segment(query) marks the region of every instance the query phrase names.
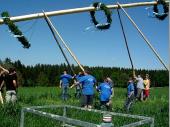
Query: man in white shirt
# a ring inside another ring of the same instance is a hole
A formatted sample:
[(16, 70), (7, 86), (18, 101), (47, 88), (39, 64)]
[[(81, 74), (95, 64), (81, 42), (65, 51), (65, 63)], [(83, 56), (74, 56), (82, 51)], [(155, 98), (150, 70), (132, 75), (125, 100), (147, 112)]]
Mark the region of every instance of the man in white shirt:
[(137, 96), (136, 96), (139, 100), (143, 101), (143, 96), (144, 84), (143, 79), (140, 74), (139, 76), (138, 74), (138, 77), (135, 76), (135, 78), (137, 81)]

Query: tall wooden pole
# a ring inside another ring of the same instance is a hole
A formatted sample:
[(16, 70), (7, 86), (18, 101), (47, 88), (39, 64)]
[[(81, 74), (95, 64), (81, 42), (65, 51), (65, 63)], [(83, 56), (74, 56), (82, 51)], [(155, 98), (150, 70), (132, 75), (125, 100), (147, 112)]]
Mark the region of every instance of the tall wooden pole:
[[(76, 13), (86, 12), (95, 10), (95, 8), (93, 7), (85, 7), (81, 8), (77, 8), (71, 9), (62, 10), (47, 12), (45, 12), (47, 16), (53, 16), (62, 15)], [(44, 14), (42, 13), (34, 13), (36, 14), (22, 15), (23, 16), (10, 17), (10, 20), (14, 22), (24, 21), (29, 20), (40, 18), (44, 18)], [(133, 3), (125, 4), (121, 4), (121, 7), (126, 8), (134, 7), (143, 6), (150, 6), (155, 5), (158, 3), (155, 1), (151, 1), (153, 2), (143, 2)], [(108, 5), (106, 6), (110, 9), (115, 9), (119, 8), (117, 4), (115, 5)], [(3, 19), (0, 19), (0, 24), (3, 24), (4, 23)], [(169, 3), (169, 1), (165, 1), (168, 3)]]
[(121, 18), (118, 8), (117, 11), (119, 19), (120, 24), (122, 31), (125, 43), (128, 54), (129, 59), (131, 64), (132, 69), (132, 73), (134, 77), (135, 75), (134, 64), (133, 63), (130, 52), (127, 40), (126, 35), (125, 33), (123, 24)]
[(44, 14), (47, 21), (48, 19), (48, 22), (50, 26), (60, 39), (63, 44), (73, 58), (83, 72), (85, 71), (83, 67), (80, 63), (76, 56), (75, 55), (67, 45), (57, 30), (54, 26), (51, 21), (48, 17), (49, 16), (46, 16), (45, 12)]
[(137, 30), (142, 37), (144, 39), (146, 43), (153, 52), (158, 59), (160, 61), (167, 71), (169, 71), (169, 69), (163, 61), (157, 52), (151, 44), (147, 38), (139, 28), (134, 21), (130, 16), (125, 10), (119, 3), (117, 3), (122, 10), (131, 22), (133, 25)]
[(44, 12), (44, 17), (47, 24), (50, 29), (50, 31), (51, 31), (54, 38), (56, 42), (59, 47), (59, 48), (61, 51), (68, 65), (68, 66), (70, 69), (73, 75), (75, 74), (75, 73), (72, 67), (69, 62), (67, 57), (66, 56), (66, 55), (63, 50), (63, 49), (60, 44), (56, 36), (55, 37), (55, 33), (48, 20), (46, 15), (45, 14)]

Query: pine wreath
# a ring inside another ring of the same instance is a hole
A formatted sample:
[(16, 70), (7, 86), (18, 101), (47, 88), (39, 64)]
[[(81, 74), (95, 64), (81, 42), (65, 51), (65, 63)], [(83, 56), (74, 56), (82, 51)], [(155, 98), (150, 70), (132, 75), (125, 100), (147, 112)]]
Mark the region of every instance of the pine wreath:
[[(154, 5), (153, 10), (154, 15), (155, 13), (155, 17), (159, 19), (159, 20), (163, 20), (168, 16), (169, 8), (167, 3), (163, 0), (158, 0), (158, 1), (157, 5)], [(163, 13), (159, 13), (158, 6), (158, 4), (161, 4), (163, 7), (164, 12)]]
[(91, 14), (92, 21), (96, 27), (97, 28), (101, 30), (105, 29), (109, 29), (112, 22), (111, 13), (109, 9), (105, 6), (105, 4), (97, 2), (95, 3), (93, 3), (93, 8), (94, 6), (96, 10), (100, 9), (103, 10), (107, 18), (107, 23), (101, 24), (97, 21), (95, 15), (95, 11), (90, 11), (90, 16)]
[(18, 28), (13, 22), (14, 21), (11, 21), (9, 17), (10, 17), (8, 12), (3, 12), (1, 15), (3, 18), (5, 24), (9, 26), (8, 27), (13, 34), (17, 37), (18, 41), (20, 41), (22, 44), (24, 48), (29, 48), (30, 47), (30, 43), (28, 41), (22, 33)]

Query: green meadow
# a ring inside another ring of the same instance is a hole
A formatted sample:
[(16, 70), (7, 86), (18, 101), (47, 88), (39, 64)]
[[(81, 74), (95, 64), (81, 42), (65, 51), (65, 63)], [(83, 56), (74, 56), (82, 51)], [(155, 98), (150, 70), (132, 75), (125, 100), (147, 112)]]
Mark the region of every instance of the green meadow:
[[(46, 105), (58, 105), (65, 104), (69, 105), (80, 106), (80, 104), (79, 100), (74, 97), (75, 88), (69, 89), (69, 93), (70, 97), (67, 101), (62, 101), (61, 96), (61, 89), (56, 87), (20, 87), (18, 90), (18, 100), (17, 104), (13, 105), (9, 105), (5, 104), (4, 105), (0, 105), (0, 127), (19, 127), (20, 117), (20, 115), (22, 107), (36, 106), (41, 105), (41, 106)], [(149, 100), (142, 102), (137, 102), (133, 104), (131, 110), (127, 114), (132, 114), (145, 116), (152, 117), (155, 119), (155, 126), (158, 127), (168, 127), (169, 125), (169, 87), (164, 87), (160, 88), (151, 88), (150, 96)], [(46, 118), (31, 114), (32, 113), (26, 113), (25, 118), (25, 127), (57, 127), (62, 125), (62, 122), (56, 121)], [(98, 124), (102, 122), (102, 118), (101, 114), (96, 113), (84, 112), (78, 110), (72, 109), (71, 111), (71, 109), (67, 111), (67, 115), (69, 118), (73, 118)], [(124, 103), (126, 98), (126, 89), (124, 88), (114, 88), (115, 94), (112, 100), (112, 112), (125, 113), (127, 113), (123, 108)], [(113, 122), (115, 127), (121, 126), (132, 122), (138, 121), (138, 119), (132, 119), (124, 117), (118, 117), (114, 116), (113, 118)], [(58, 108), (59, 109), (42, 109), (43, 111), (50, 112), (50, 113), (62, 115), (62, 109)], [(94, 102), (95, 108), (99, 107), (98, 93), (96, 93), (95, 96)], [(150, 126), (148, 125), (143, 125), (146, 126)]]

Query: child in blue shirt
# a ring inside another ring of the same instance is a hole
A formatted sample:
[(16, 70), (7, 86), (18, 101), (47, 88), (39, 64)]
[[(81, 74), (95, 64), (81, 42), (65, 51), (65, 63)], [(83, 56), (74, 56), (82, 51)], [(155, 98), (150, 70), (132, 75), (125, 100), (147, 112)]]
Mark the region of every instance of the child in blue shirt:
[(106, 78), (103, 83), (102, 83), (97, 87), (97, 91), (101, 92), (100, 93), (100, 103), (101, 109), (105, 110), (104, 109), (110, 110), (109, 109), (109, 105), (110, 107), (109, 102), (111, 98), (112, 92), (112, 88), (107, 80), (107, 78)]
[(127, 91), (127, 99), (125, 103), (125, 107), (128, 112), (134, 100), (134, 83), (131, 77), (130, 77), (128, 82)]

